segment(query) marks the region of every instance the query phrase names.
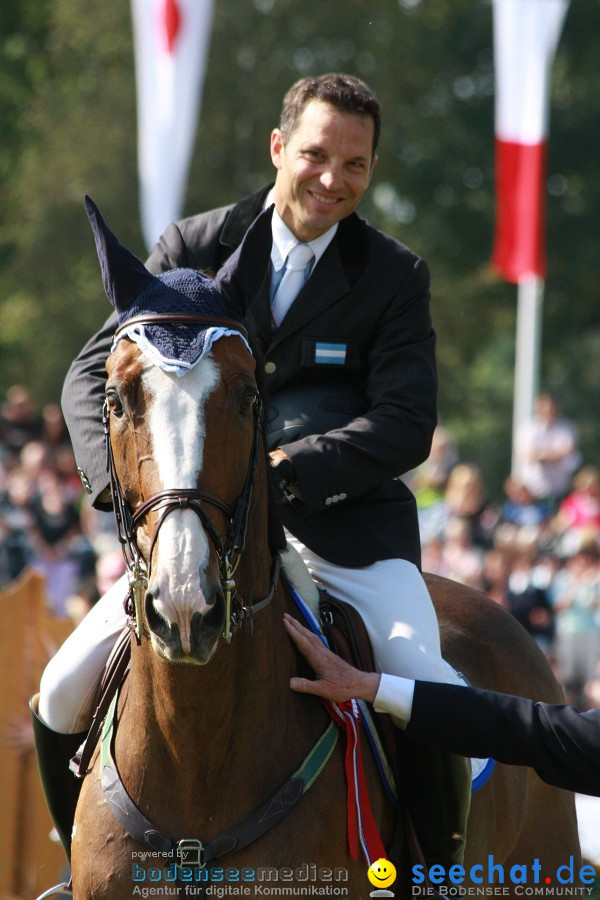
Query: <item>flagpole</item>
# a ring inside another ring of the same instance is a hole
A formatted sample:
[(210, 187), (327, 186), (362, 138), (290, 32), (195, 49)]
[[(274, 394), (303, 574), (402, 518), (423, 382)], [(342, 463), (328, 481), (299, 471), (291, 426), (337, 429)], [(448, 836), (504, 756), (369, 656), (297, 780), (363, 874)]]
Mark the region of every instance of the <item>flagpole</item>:
[(492, 264), (500, 276), (518, 285), (514, 383), (511, 475), (519, 478), (524, 465), (518, 457), (517, 435), (522, 424), (532, 419), (539, 386), (542, 310), (545, 270), (544, 204), (550, 98), (550, 78), (553, 59), (570, 0), (492, 0), (495, 73), (496, 223)]
[(539, 390), (539, 382), (544, 280), (536, 276), (521, 278), (518, 283), (516, 341), (513, 411), (512, 452), (511, 474), (518, 479), (522, 468), (522, 461), (518, 459), (517, 444), (517, 437), (520, 427), (523, 423), (531, 420), (534, 411), (535, 399)]

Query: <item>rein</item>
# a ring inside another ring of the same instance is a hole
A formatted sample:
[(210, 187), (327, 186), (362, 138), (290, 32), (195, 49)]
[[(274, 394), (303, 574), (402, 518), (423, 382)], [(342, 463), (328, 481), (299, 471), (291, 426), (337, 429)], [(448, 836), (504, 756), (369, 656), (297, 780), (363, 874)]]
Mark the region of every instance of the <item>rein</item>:
[[(273, 560), (269, 593), (263, 598), (246, 606), (236, 590), (234, 576), (245, 548), (254, 477), (259, 450), (263, 407), (258, 393), (253, 400), (253, 438), (245, 481), (239, 496), (232, 507), (216, 494), (209, 491), (186, 488), (172, 488), (157, 492), (134, 509), (127, 502), (118, 479), (110, 435), (110, 409), (105, 398), (102, 418), (106, 444), (108, 473), (118, 538), (121, 545), (129, 582), (128, 611), (135, 619), (134, 631), (139, 645), (143, 632), (143, 601), (150, 577), (152, 556), (161, 526), (171, 512), (182, 509), (189, 509), (196, 513), (211, 540), (219, 562), (220, 583), (225, 602), (225, 623), (223, 637), (228, 643), (239, 626), (272, 601), (278, 583), (281, 563), (278, 555)], [(140, 316), (129, 319), (116, 330), (115, 337), (135, 324), (194, 325), (233, 328), (246, 338), (247, 333), (239, 322), (228, 318), (170, 314), (161, 314)], [(159, 511), (160, 515), (151, 542), (148, 560), (144, 559), (136, 538), (137, 527), (150, 511)], [(226, 538), (222, 540), (206, 508), (206, 504), (220, 510), (228, 518), (229, 528)]]

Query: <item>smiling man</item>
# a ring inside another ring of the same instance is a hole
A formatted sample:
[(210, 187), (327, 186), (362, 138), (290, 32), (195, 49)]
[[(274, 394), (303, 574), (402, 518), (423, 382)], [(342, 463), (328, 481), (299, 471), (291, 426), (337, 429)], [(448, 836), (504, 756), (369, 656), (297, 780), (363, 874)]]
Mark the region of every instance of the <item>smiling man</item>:
[(271, 137), (271, 158), (278, 172), (273, 194), (275, 208), (292, 233), (300, 242), (310, 242), (355, 211), (369, 183), (376, 160), (374, 149), (375, 123), (370, 116), (344, 113), (333, 106), (313, 99), (305, 107), (296, 124), (289, 116), (282, 117), (281, 127), (273, 131)]
[[(243, 317), (261, 355), (262, 378), (272, 405), (269, 423), (272, 474), (288, 543), (297, 549), (319, 585), (358, 608), (369, 632), (379, 668), (393, 675), (459, 684), (458, 676), (442, 658), (436, 616), (421, 573), (418, 524), (414, 497), (398, 477), (427, 458), (436, 421), (435, 337), (429, 311), (429, 274), (425, 261), (401, 243), (371, 226), (355, 213), (373, 175), (381, 124), (380, 105), (371, 88), (353, 76), (334, 73), (301, 79), (284, 96), (279, 125), (270, 135), (270, 154), (276, 173), (275, 184), (236, 204), (170, 224), (146, 263), (153, 275), (178, 267), (212, 269), (230, 307)], [(96, 604), (92, 622), (82, 624), (68, 654), (59, 650), (43, 676), (39, 709), (50, 743), (54, 732), (69, 732), (86, 725), (93, 688), (113, 635), (124, 621), (121, 605), (123, 591), (115, 591)], [(414, 814), (428, 865), (461, 863), (470, 793), (470, 770), (464, 760), (436, 750), (420, 750), (410, 764), (423, 775), (415, 781)], [(106, 363), (116, 322), (112, 318), (74, 361), (64, 385), (63, 406), (84, 484), (95, 506), (108, 505), (101, 413)], [(271, 547), (279, 551), (285, 542), (277, 517), (271, 517)], [(290, 431), (289, 421), (301, 419), (304, 427)]]

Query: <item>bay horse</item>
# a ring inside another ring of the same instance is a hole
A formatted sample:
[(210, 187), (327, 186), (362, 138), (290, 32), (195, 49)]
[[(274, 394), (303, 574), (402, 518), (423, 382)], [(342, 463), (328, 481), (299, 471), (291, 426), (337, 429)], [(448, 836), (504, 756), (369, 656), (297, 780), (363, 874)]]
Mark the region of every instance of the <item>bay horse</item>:
[[(179, 379), (145, 362), (135, 343), (122, 339), (108, 360), (107, 403), (116, 475), (136, 524), (135, 543), (145, 560), (151, 561), (138, 636), (132, 635), (130, 672), (121, 691), (115, 725), (114, 756), (122, 783), (131, 799), (164, 834), (210, 842), (234, 831), (285, 784), (328, 728), (331, 719), (319, 702), (291, 693), (288, 679), (297, 672), (299, 660), (283, 630), (283, 611), (293, 611), (281, 581), (276, 579), (268, 542), (266, 462), (257, 421), (259, 400), (254, 375), (255, 361), (239, 337), (222, 338), (190, 373)], [(342, 867), (352, 897), (361, 897), (368, 887), (364, 860), (353, 861), (346, 846), (344, 752), (340, 741), (304, 798), (276, 826), (247, 847), (227, 854), (222, 866), (241, 871), (247, 867), (295, 871), (304, 865), (309, 873)], [(102, 784), (102, 759), (99, 753), (92, 772), (84, 780), (76, 815), (72, 847), (72, 870), (74, 898), (131, 898), (134, 886), (158, 886), (149, 880), (164, 860), (158, 845), (143, 847), (127, 834), (108, 803)], [(236, 609), (235, 597), (228, 611), (222, 566), (238, 498), (248, 501), (247, 522), (235, 574), (235, 595), (249, 605)], [(392, 818), (373, 777), (372, 809), (388, 837)], [(236, 620), (253, 611), (251, 626), (235, 628)], [(222, 637), (229, 627), (233, 633), (231, 643)]]
[[(262, 404), (255, 377), (255, 360), (249, 351), (242, 326), (213, 313), (196, 326), (225, 326), (227, 331), (184, 376), (156, 366), (130, 337), (121, 336), (108, 359), (105, 410), (117, 521), (127, 547), (132, 586), (131, 666), (119, 695), (113, 721), (83, 783), (75, 818), (72, 846), (72, 881), (75, 900), (125, 900), (155, 888), (174, 896), (200, 895), (202, 884), (167, 881), (165, 862), (176, 852), (197, 854), (217, 867), (229, 887), (248, 887), (247, 896), (259, 896), (256, 872), (263, 869), (274, 891), (311, 882), (356, 900), (370, 896), (366, 861), (351, 856), (346, 833), (346, 784), (342, 740), (317, 760), (310, 788), (299, 799), (295, 775), (330, 728), (330, 717), (318, 699), (290, 691), (289, 680), (303, 664), (283, 629), (283, 611), (297, 615), (269, 545), (267, 463), (260, 424)], [(466, 865), (485, 862), (490, 854), (502, 865), (541, 863), (542, 871), (580, 857), (572, 795), (542, 783), (532, 771), (498, 765), (490, 781), (474, 795), (469, 822)], [(561, 693), (543, 656), (514, 619), (474, 591), (431, 576), (428, 581), (438, 612), (445, 654), (474, 684), (558, 703)], [(384, 843), (389, 846), (394, 818), (368, 753), (364, 756), (374, 818)], [(410, 862), (404, 849), (399, 857), (395, 896), (410, 896)], [(171, 317), (164, 327), (190, 327), (192, 319)], [(127, 829), (131, 803), (142, 817)], [(114, 778), (117, 771), (124, 791), (116, 792)], [(218, 896), (217, 887), (203, 885), (208, 895)], [(271, 818), (278, 824), (268, 830), (262, 826)], [(194, 867), (195, 877), (208, 870)]]

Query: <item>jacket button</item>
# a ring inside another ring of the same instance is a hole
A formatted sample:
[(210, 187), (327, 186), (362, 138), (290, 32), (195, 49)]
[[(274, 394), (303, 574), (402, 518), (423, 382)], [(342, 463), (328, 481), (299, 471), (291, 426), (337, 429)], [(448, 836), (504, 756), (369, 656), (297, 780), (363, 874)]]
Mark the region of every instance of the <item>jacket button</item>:
[(264, 365), (264, 369), (265, 373), (269, 375), (274, 373), (275, 372), (277, 367), (275, 363), (271, 361), (269, 361)]

